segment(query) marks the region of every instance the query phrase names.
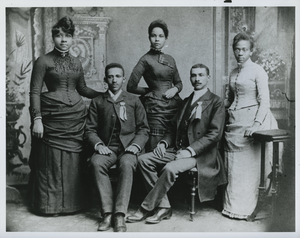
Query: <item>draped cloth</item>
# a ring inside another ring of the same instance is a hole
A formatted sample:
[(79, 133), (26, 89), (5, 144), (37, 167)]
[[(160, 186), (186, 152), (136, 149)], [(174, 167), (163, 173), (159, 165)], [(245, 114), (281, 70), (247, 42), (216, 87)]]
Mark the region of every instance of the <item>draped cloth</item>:
[(84, 207), (85, 182), (83, 176), (84, 158), (82, 155), (82, 146), (85, 123), (85, 119), (87, 112), (86, 107), (82, 100), (71, 106), (54, 100), (42, 95), (41, 99), (44, 130), (44, 136), (42, 139), (32, 138), (32, 148), (29, 161), (31, 170), (29, 185), (30, 197), (30, 204), (33, 209), (38, 212), (47, 214), (66, 213), (71, 213), (79, 210)]
[[(237, 110), (229, 110), (229, 123), (225, 129), (225, 137), (226, 141), (225, 146), (225, 166), (227, 169), (229, 183), (228, 184), (225, 193), (224, 207), (223, 214), (233, 218), (246, 219), (254, 210), (256, 206), (258, 197), (258, 189), (260, 180), (261, 150), (261, 144), (250, 137), (244, 137), (245, 130), (252, 126), (256, 114), (259, 106), (253, 106)], [(278, 128), (277, 123), (270, 110), (266, 115), (262, 124), (258, 130), (266, 130)], [(272, 149), (272, 143), (266, 143), (265, 180), (271, 171)]]

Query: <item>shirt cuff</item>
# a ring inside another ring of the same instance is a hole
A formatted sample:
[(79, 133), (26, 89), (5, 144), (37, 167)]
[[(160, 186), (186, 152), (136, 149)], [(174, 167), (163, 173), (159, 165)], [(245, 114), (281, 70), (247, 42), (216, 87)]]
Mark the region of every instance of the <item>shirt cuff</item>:
[(160, 143), (164, 143), (166, 148), (168, 148), (168, 144), (167, 141), (163, 140), (162, 140), (158, 143), (157, 147)]
[(37, 120), (38, 119), (42, 119), (42, 117), (40, 116), (38, 116), (34, 118), (33, 121)]
[(139, 153), (141, 151), (141, 147), (137, 144), (136, 143), (132, 143), (132, 145), (136, 146), (139, 150)]
[(94, 149), (96, 151), (98, 150), (96, 149), (99, 144), (102, 145), (104, 144), (101, 142), (99, 142), (95, 144)]
[(196, 155), (196, 154), (193, 148), (189, 146), (190, 147), (185, 148), (191, 153), (192, 157)]

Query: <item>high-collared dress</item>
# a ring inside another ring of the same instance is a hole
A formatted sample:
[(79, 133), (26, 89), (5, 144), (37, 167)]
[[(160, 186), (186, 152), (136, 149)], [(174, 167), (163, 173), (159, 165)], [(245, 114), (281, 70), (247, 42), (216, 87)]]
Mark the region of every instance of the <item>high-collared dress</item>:
[[(38, 58), (34, 64), (33, 69), (30, 86), (30, 111), (32, 120), (41, 116), (44, 130), (44, 134), (42, 140), (32, 136), (32, 147), (29, 161), (31, 170), (29, 185), (30, 191), (30, 204), (35, 211), (46, 214), (67, 213), (73, 212), (82, 209), (84, 204), (84, 183), (82, 170), (84, 163), (83, 157), (81, 156), (83, 147), (83, 136), (87, 111), (86, 106), (82, 99), (81, 95), (89, 98), (93, 98), (101, 93), (87, 87), (84, 80), (84, 73), (80, 61), (66, 52), (64, 54), (55, 49), (47, 54)], [(45, 82), (48, 92), (42, 92), (42, 88)]]
[[(258, 130), (265, 130), (278, 128), (277, 123), (270, 110), (268, 82), (268, 76), (262, 67), (254, 63), (250, 59), (233, 70), (230, 76), (229, 95), (228, 99), (230, 106), (228, 110), (229, 118), (228, 122), (225, 128), (225, 160), (228, 173), (228, 185), (225, 192), (224, 209), (222, 213), (233, 218), (237, 218), (244, 219), (254, 211), (257, 202), (259, 181), (260, 177), (260, 143), (255, 141), (250, 137), (244, 137), (245, 130), (253, 125), (256, 120), (261, 124)], [(269, 149), (266, 150), (267, 155), (266, 164), (266, 176), (270, 172), (271, 168)]]
[[(166, 131), (168, 121), (172, 119), (176, 113), (182, 100), (181, 99), (178, 94), (182, 89), (182, 82), (177, 69), (176, 63), (173, 57), (167, 54), (152, 49), (143, 56), (142, 56), (132, 72), (127, 85), (127, 91), (132, 93), (139, 94), (145, 108), (150, 129), (150, 137), (146, 147), (146, 151), (150, 151), (155, 147)], [(168, 99), (163, 96), (166, 91), (174, 86), (178, 88), (178, 92), (172, 99)], [(142, 77), (143, 77), (148, 86), (148, 88), (138, 86), (139, 83)]]

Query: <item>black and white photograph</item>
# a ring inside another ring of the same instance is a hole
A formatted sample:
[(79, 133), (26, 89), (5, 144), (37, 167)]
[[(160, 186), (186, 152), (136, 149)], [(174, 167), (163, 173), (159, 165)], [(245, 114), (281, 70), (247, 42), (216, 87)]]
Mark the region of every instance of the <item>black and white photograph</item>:
[(111, 237), (116, 232), (124, 232), (127, 237), (145, 236), (232, 237), (299, 237), (299, 205), (299, 163), (297, 155), (296, 63), (299, 58), (299, 2), (295, 0), (253, 1), (246, 0), (152, 1), (101, 1), (89, 0), (81, 2), (55, 0), (48, 2), (5, 0), (1, 5), (3, 36), (1, 42), (3, 53), (1, 72), (6, 81), (2, 83), (1, 105), (2, 143), (2, 199), (3, 210), (0, 237), (72, 237)]

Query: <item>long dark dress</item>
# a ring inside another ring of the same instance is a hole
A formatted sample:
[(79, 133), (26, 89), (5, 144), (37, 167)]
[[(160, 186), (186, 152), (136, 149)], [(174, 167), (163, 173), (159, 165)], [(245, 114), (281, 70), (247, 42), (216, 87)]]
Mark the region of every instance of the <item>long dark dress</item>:
[[(86, 106), (80, 95), (90, 98), (96, 97), (100, 93), (87, 87), (85, 83), (83, 71), (80, 61), (69, 54), (63, 55), (55, 49), (53, 51), (37, 59), (34, 65), (31, 79), (30, 90), (30, 111), (32, 120), (37, 117), (41, 116), (44, 129), (44, 134), (42, 139), (32, 137), (32, 146), (29, 163), (31, 170), (29, 183), (30, 201), (31, 207), (37, 212), (46, 214), (69, 213), (77, 211), (83, 208), (84, 204), (84, 191), (83, 168), (84, 159), (82, 156), (83, 136), (87, 111)], [(43, 81), (47, 85), (48, 92), (42, 92)]]
[[(127, 85), (127, 91), (133, 93), (141, 95), (141, 99), (145, 108), (150, 129), (150, 135), (149, 140), (146, 146), (146, 152), (155, 148), (157, 144), (164, 134), (167, 128), (168, 121), (170, 121), (178, 111), (181, 100), (182, 101), (178, 94), (182, 89), (182, 82), (179, 75), (175, 61), (172, 56), (163, 53), (152, 49), (143, 56), (142, 56), (132, 72)], [(172, 99), (168, 99), (163, 96), (165, 92), (174, 86), (178, 88), (178, 92)], [(138, 85), (142, 77), (143, 77), (147, 84), (148, 88), (139, 87)]]

